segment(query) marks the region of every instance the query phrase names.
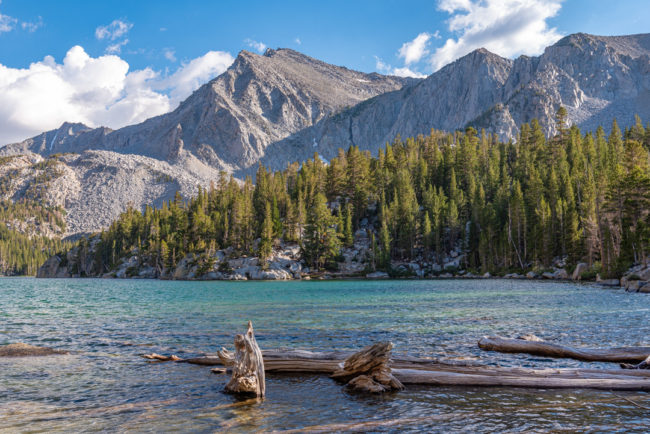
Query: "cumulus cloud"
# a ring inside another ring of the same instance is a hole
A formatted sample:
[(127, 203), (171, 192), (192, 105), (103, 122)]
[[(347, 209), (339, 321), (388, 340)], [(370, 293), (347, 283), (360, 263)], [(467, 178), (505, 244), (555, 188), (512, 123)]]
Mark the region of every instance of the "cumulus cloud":
[(254, 49), (260, 53), (262, 53), (266, 50), (267, 46), (263, 42), (259, 42), (248, 38), (243, 41), (248, 45), (248, 46)]
[(434, 71), (475, 49), (483, 47), (505, 57), (511, 57), (522, 54), (535, 55), (541, 53), (545, 47), (557, 41), (561, 36), (555, 28), (549, 28), (546, 20), (557, 15), (561, 7), (562, 0), (441, 0), (438, 4), (439, 9), (452, 15), (448, 23), (449, 30), (458, 34), (457, 38), (447, 39), (443, 46), (436, 49), (431, 58), (431, 65)]
[(392, 75), (403, 77), (424, 78), (426, 77), (426, 74), (421, 73), (410, 69), (411, 68), (405, 67), (401, 67), (403, 68), (394, 68), (392, 72)]
[(102, 125), (117, 128), (142, 121), (150, 117), (168, 112), (203, 83), (224, 71), (234, 60), (229, 53), (212, 51), (183, 65), (173, 74), (166, 76), (149, 68), (129, 72), (128, 62), (115, 55), (105, 55), (94, 58), (88, 55), (80, 45), (70, 49), (61, 63), (57, 63), (53, 57), (48, 56), (24, 69), (11, 68), (0, 64), (0, 144), (12, 143), (58, 127), (65, 121), (82, 122), (93, 127)]
[(133, 27), (133, 24), (122, 20), (117, 19), (107, 25), (97, 27), (95, 31), (95, 35), (98, 40), (108, 39), (113, 40), (117, 39), (127, 34), (129, 30)]
[(406, 65), (408, 65), (421, 60), (423, 56), (428, 55), (427, 45), (432, 36), (427, 31), (419, 34), (416, 38), (403, 44), (399, 51), (399, 57), (404, 59)]
[(400, 68), (393, 67), (385, 62), (379, 57), (375, 56), (376, 63), (376, 67), (377, 71), (385, 74), (398, 76), (402, 77), (406, 77), (423, 78), (427, 76), (417, 71), (412, 70), (407, 66)]
[(169, 91), (171, 99), (172, 106), (175, 106), (195, 90), (202, 84), (225, 71), (233, 62), (234, 58), (228, 52), (214, 51), (210, 51), (204, 55), (194, 59), (183, 65), (173, 74), (155, 83), (154, 88), (161, 91)]

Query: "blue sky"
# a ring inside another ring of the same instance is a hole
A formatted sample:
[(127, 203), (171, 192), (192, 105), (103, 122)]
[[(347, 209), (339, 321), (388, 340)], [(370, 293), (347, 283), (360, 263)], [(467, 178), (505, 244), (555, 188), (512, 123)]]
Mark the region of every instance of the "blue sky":
[(534, 55), (563, 35), (580, 32), (608, 35), (650, 32), (650, 8), (647, 0), (618, 0), (614, 8), (609, 0), (437, 0), (421, 1), (367, 0), (291, 1), (208, 1), (132, 0), (128, 1), (28, 0), (2, 0), (0, 4), (0, 144), (18, 140), (58, 126), (64, 120), (84, 122), (92, 126), (106, 125), (115, 128), (171, 110), (194, 89), (223, 71), (241, 49), (262, 53), (265, 47), (289, 47), (328, 62), (363, 71), (420, 76), (427, 75), (481, 45), (508, 58), (523, 54)]

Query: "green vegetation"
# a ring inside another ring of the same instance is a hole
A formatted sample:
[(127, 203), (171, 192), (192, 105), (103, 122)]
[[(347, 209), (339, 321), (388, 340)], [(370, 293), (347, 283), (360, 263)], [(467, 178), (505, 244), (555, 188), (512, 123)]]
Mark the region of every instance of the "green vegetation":
[(64, 232), (66, 227), (65, 220), (65, 210), (61, 207), (50, 207), (44, 206), (37, 202), (24, 200), (13, 202), (6, 200), (0, 200), (0, 221), (11, 224), (13, 222), (22, 222), (26, 223), (27, 232), (39, 232), (43, 226), (49, 226), (54, 230)]
[[(40, 162), (20, 168), (6, 168), (0, 177), (0, 275), (33, 275), (44, 261), (57, 251), (68, 249), (71, 245), (60, 240), (47, 238), (45, 234), (61, 234), (65, 232), (65, 210), (57, 206), (48, 206), (45, 194), (51, 186), (51, 182), (62, 175), (55, 156), (53, 156)], [(18, 156), (0, 157), (0, 166), (8, 164), (19, 158)], [(21, 199), (13, 201), (6, 198), (18, 195)], [(24, 186), (19, 183), (25, 176), (29, 175)]]
[(0, 275), (35, 275), (39, 267), (52, 255), (63, 250), (67, 250), (71, 247), (70, 243), (61, 241), (60, 239), (52, 239), (40, 236), (31, 238), (17, 231), (8, 229), (5, 225), (0, 225)]
[(35, 236), (31, 237), (27, 234), (42, 233), (45, 226), (55, 231), (65, 232), (64, 210), (59, 207), (46, 207), (37, 202), (24, 200), (14, 203), (4, 199), (0, 204), (0, 264), (0, 275), (34, 275), (38, 269), (48, 257), (62, 250), (68, 250), (72, 244), (56, 238), (52, 239), (44, 236)]
[(464, 252), (462, 268), (493, 273), (549, 267), (555, 258), (567, 258), (568, 265), (583, 260), (592, 265), (597, 262), (603, 276), (618, 275), (632, 263), (646, 261), (650, 242), (650, 132), (637, 117), (636, 125), (622, 133), (615, 121), (608, 136), (602, 129), (583, 135), (577, 127), (566, 128), (566, 110), (558, 110), (559, 134), (547, 140), (536, 120), (522, 126), (517, 142), (501, 143), (497, 137), (468, 128), (465, 132), (448, 133), (432, 131), (430, 135), (395, 141), (380, 151), (376, 159), (354, 146), (340, 153), (327, 166), (317, 156), (301, 165), (291, 164), (285, 170), (272, 173), (259, 166), (254, 186), (250, 178), (241, 183), (224, 175), (208, 189), (199, 188), (197, 197), (185, 202), (179, 195), (157, 211), (148, 206), (143, 213), (130, 208), (102, 234), (95, 261), (98, 272), (106, 272), (135, 250), (151, 264), (161, 268), (173, 268), (188, 252), (207, 258), (217, 249), (231, 247), (234, 255), (257, 255), (266, 260), (276, 239), (299, 242), (306, 262), (314, 269), (335, 268), (341, 245), (351, 246), (354, 232), (367, 219), (372, 253), (368, 259), (369, 269), (390, 270), (390, 260), (422, 260), (440, 262), (451, 249), (460, 247)]

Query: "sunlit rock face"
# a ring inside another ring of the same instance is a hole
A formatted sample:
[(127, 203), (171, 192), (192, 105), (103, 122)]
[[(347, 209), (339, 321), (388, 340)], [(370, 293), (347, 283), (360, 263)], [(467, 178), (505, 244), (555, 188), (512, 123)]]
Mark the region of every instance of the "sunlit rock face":
[[(563, 38), (538, 57), (522, 56), (512, 61), (480, 48), (446, 66), (423, 80), (367, 74), (325, 63), (288, 49), (269, 50), (263, 55), (242, 51), (226, 72), (198, 89), (172, 112), (117, 130), (69, 123), (25, 141), (0, 148), (0, 155), (28, 154), (32, 159), (63, 153), (76, 154), (59, 157), (62, 175), (45, 187), (51, 202), (67, 209), (68, 233), (90, 232), (105, 227), (130, 204), (137, 208), (171, 199), (178, 189), (185, 197), (195, 194), (198, 185), (206, 186), (218, 179), (222, 171), (240, 178), (254, 174), (259, 162), (273, 169), (283, 169), (290, 162), (311, 158), (316, 151), (325, 161), (335, 157), (339, 149), (355, 145), (375, 153), (399, 134), (402, 138), (429, 133), (432, 128), (451, 131), (471, 126), (498, 134), (502, 140), (517, 139), (519, 125), (536, 117), (547, 135), (556, 133), (555, 114), (560, 105), (567, 108), (569, 122), (591, 131), (602, 125), (608, 130), (614, 117), (623, 126), (631, 124), (635, 113), (650, 121), (650, 34), (614, 37), (577, 34)], [(6, 194), (7, 198), (20, 199), (21, 190), (17, 187)], [(26, 183), (30, 170), (24, 169)]]

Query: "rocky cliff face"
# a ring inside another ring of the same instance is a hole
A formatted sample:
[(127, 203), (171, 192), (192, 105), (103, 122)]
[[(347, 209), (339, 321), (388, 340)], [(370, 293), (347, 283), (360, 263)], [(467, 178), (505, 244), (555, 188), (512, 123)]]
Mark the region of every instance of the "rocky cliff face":
[(609, 37), (575, 34), (562, 39), (538, 57), (521, 56), (513, 61), (479, 49), (448, 65), (419, 83), (372, 98), (270, 146), (262, 160), (265, 165), (280, 168), (288, 155), (294, 155), (299, 159), (309, 158), (316, 149), (326, 159), (336, 156), (338, 148), (353, 144), (374, 152), (399, 134), (404, 137), (426, 134), (433, 128), (450, 131), (471, 126), (498, 133), (502, 139), (516, 138), (518, 126), (535, 118), (539, 120), (546, 134), (553, 135), (556, 131), (554, 116), (559, 106), (567, 107), (569, 123), (576, 124), (584, 130), (595, 130), (600, 124), (608, 129), (614, 117), (623, 125), (632, 123), (634, 114), (650, 120), (650, 34), (615, 37)]
[(104, 150), (150, 157), (174, 163), (189, 154), (214, 168), (230, 172), (254, 166), (264, 154), (267, 146), (312, 125), (333, 114), (374, 96), (398, 89), (415, 80), (358, 72), (325, 63), (288, 49), (269, 50), (261, 56), (243, 50), (226, 72), (198, 89), (173, 112), (115, 131), (105, 128), (91, 129), (81, 124), (64, 124), (61, 128), (4, 148), (3, 153), (17, 153), (29, 151), (47, 156), (55, 153), (70, 152), (78, 153), (87, 150)]
[(16, 202), (24, 200), (36, 201), (46, 207), (60, 207), (66, 210), (66, 227), (64, 232), (52, 225), (37, 226), (38, 231), (21, 229), (18, 222), (6, 222), (20, 231), (34, 235), (63, 236), (93, 232), (106, 227), (122, 212), (130, 206), (140, 208), (146, 205), (162, 206), (162, 202), (172, 199), (177, 191), (186, 197), (195, 196), (199, 185), (208, 185), (211, 180), (218, 180), (219, 174), (217, 170), (206, 165), (189, 154), (172, 164), (153, 158), (137, 155), (127, 155), (106, 151), (85, 151), (80, 153), (59, 154), (45, 158), (37, 154), (30, 154), (0, 161), (0, 199), (7, 199)]
[[(554, 113), (561, 104), (567, 108), (570, 122), (591, 130), (602, 124), (607, 128), (615, 116), (623, 126), (632, 122), (634, 113), (650, 121), (650, 34), (614, 37), (579, 34), (566, 37), (544, 51), (541, 56), (506, 59), (480, 48), (422, 80), (366, 74), (331, 65), (287, 49), (269, 50), (262, 56), (243, 51), (223, 75), (202, 86), (174, 111), (115, 131), (70, 123), (20, 143), (0, 148), (0, 155), (24, 154), (40, 158), (59, 153), (75, 153), (59, 158), (64, 175), (49, 188), (52, 201), (68, 209), (68, 233), (91, 231), (104, 227), (130, 204), (139, 207), (171, 198), (177, 189), (185, 195), (193, 195), (198, 185), (208, 185), (222, 170), (240, 177), (254, 173), (259, 161), (273, 169), (282, 169), (290, 162), (308, 159), (316, 152), (327, 159), (334, 157), (338, 149), (355, 145), (374, 152), (398, 134), (405, 137), (428, 133), (431, 128), (446, 130), (462, 129), (470, 125), (500, 134), (502, 139), (515, 138), (520, 124), (537, 118), (548, 135), (555, 133)], [(5, 198), (20, 197), (19, 190), (0, 193)]]

